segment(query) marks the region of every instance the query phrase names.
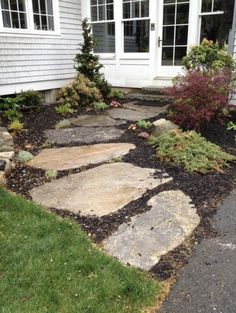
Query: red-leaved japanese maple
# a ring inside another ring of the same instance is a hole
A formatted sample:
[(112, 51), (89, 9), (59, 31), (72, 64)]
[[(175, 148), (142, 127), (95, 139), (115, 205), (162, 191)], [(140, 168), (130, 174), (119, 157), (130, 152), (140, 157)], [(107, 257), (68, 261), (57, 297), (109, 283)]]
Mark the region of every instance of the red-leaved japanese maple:
[(185, 75), (177, 77), (172, 87), (166, 88), (166, 94), (173, 97), (173, 103), (170, 108), (172, 112), (172, 116), (171, 117), (172, 121), (186, 129), (194, 129), (198, 130), (205, 124), (216, 118), (220, 120), (225, 112), (227, 111), (229, 103), (229, 96), (231, 89), (231, 75), (228, 71), (214, 72), (211, 71), (207, 72), (203, 72), (195, 70), (185, 72)]

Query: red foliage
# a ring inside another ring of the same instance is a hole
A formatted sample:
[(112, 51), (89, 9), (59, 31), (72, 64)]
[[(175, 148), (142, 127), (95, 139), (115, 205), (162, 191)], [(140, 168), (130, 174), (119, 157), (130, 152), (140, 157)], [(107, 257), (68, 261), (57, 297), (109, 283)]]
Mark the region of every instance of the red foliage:
[(198, 130), (205, 124), (216, 118), (220, 119), (228, 108), (229, 102), (229, 96), (231, 89), (231, 83), (230, 85), (231, 75), (227, 72), (221, 72), (215, 73), (211, 72), (189, 71), (185, 75), (177, 78), (173, 86), (173, 87), (166, 88), (166, 94), (174, 97), (174, 101), (170, 108), (173, 113), (172, 118), (171, 116), (172, 121), (184, 128), (189, 129), (196, 129)]

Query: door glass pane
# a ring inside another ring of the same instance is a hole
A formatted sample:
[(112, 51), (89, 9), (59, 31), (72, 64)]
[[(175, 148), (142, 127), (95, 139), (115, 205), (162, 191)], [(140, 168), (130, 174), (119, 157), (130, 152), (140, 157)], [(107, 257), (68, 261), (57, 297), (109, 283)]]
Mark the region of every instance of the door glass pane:
[(176, 36), (175, 45), (187, 45), (188, 31), (188, 26), (177, 26), (176, 29)]
[(189, 4), (179, 4), (181, 5), (177, 5), (177, 17), (176, 24), (184, 24), (188, 23), (189, 15)]
[(145, 0), (147, 1), (142, 1), (141, 4), (141, 17), (148, 17), (149, 15), (149, 1)]
[(164, 15), (163, 24), (166, 25), (173, 25), (175, 22), (175, 5), (168, 5), (164, 7)]
[(182, 65), (183, 57), (185, 57), (187, 53), (187, 47), (177, 47), (175, 48), (175, 52), (174, 65), (176, 66), (180, 66)]
[(202, 12), (212, 12), (212, 4), (213, 4), (212, 0), (202, 0)]
[(97, 53), (114, 53), (115, 51), (115, 23), (113, 22), (108, 22), (106, 23), (97, 23), (92, 25), (93, 35), (96, 42), (96, 47), (94, 48), (94, 52)]
[(166, 26), (164, 27), (163, 28), (163, 45), (166, 46), (170, 45), (174, 45), (174, 33), (175, 27), (173, 26)]
[(3, 26), (7, 28), (11, 28), (10, 13), (9, 11), (2, 11), (3, 22)]
[(131, 3), (131, 12), (132, 16), (130, 17), (135, 18), (139, 17), (139, 2), (136, 1), (136, 2)]
[(150, 24), (149, 20), (136, 20), (134, 21), (125, 21), (124, 24), (124, 52), (149, 52), (149, 46), (150, 28)]
[(1, 0), (1, 8), (4, 9), (9, 9), (9, 5), (8, 0)]
[(173, 47), (167, 47), (162, 49), (162, 65), (166, 66), (173, 65)]

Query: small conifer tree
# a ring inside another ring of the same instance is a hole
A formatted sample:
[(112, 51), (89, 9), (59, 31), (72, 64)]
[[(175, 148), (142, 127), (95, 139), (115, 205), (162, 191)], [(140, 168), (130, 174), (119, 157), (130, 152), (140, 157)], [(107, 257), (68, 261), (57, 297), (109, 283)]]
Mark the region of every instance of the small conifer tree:
[(82, 22), (83, 38), (83, 42), (81, 46), (80, 52), (76, 55), (75, 60), (75, 68), (79, 74), (83, 74), (85, 76), (90, 80), (95, 83), (97, 88), (100, 90), (104, 97), (107, 97), (111, 90), (110, 86), (104, 77), (104, 74), (100, 73), (100, 69), (104, 66), (99, 62), (99, 56), (93, 53), (93, 50), (95, 46), (95, 42), (91, 32), (91, 28), (86, 18)]

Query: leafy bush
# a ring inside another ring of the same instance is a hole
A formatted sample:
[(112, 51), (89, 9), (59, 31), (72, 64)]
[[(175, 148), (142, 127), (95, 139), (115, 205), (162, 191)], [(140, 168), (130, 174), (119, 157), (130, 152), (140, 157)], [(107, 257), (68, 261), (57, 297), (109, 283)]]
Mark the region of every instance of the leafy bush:
[(213, 70), (215, 71), (229, 69), (231, 72), (235, 67), (235, 62), (232, 56), (228, 54), (228, 53), (225, 47), (222, 48), (218, 43), (214, 43), (205, 39), (200, 45), (192, 47), (190, 51), (186, 57), (184, 57), (183, 62), (184, 66), (189, 70)]
[(3, 112), (3, 116), (9, 120), (9, 121), (20, 120), (22, 118), (23, 114), (16, 108), (12, 109), (9, 109)]
[(121, 90), (112, 90), (109, 95), (108, 98), (113, 98), (124, 99), (125, 97), (125, 93)]
[(182, 166), (186, 171), (191, 173), (194, 172), (205, 174), (211, 172), (221, 172), (224, 167), (229, 165), (228, 163), (236, 160), (236, 157), (230, 155), (226, 153), (218, 146), (214, 144), (209, 142), (203, 137), (194, 131), (183, 132), (181, 131), (174, 131), (169, 133), (164, 134), (157, 138), (152, 136), (149, 141), (150, 144), (157, 147), (156, 152), (157, 156), (161, 161), (174, 164), (178, 166)]
[(140, 120), (137, 122), (137, 126), (140, 128), (147, 129), (145, 130), (152, 128), (153, 125), (150, 121)]
[(79, 75), (83, 75), (89, 79), (90, 81), (94, 82), (96, 86), (100, 91), (105, 99), (111, 91), (111, 87), (105, 79), (104, 74), (100, 72), (100, 71), (103, 66), (99, 61), (99, 56), (93, 53), (94, 48), (95, 46), (95, 42), (92, 35), (91, 28), (90, 24), (89, 24), (87, 19), (82, 20), (83, 39), (83, 43), (81, 46), (80, 52), (76, 55), (75, 60), (75, 68)]
[(236, 131), (236, 124), (235, 123), (231, 121), (231, 123), (230, 121), (227, 125), (227, 130), (232, 130)]
[(21, 99), (23, 106), (24, 107), (28, 107), (32, 108), (34, 107), (36, 108), (42, 105), (44, 97), (43, 96), (41, 93), (33, 90), (29, 90), (25, 91), (22, 91), (19, 95), (19, 96)]
[(18, 120), (13, 120), (8, 126), (8, 128), (9, 130), (18, 131), (22, 130), (24, 128), (24, 124)]
[(89, 105), (95, 101), (101, 100), (102, 96), (100, 92), (96, 87), (95, 84), (83, 75), (81, 74), (72, 82), (70, 83), (65, 87), (61, 89), (61, 98), (63, 99), (64, 103), (69, 104), (73, 107), (77, 107), (79, 105), (84, 106)]
[(73, 114), (75, 111), (72, 107), (70, 103), (65, 103), (61, 104), (55, 108), (56, 112), (59, 114), (64, 115)]
[(58, 129), (62, 129), (69, 128), (71, 125), (71, 121), (66, 119), (64, 119), (60, 121), (56, 124), (55, 128)]
[(231, 86), (230, 82), (231, 78), (229, 72), (219, 72), (219, 73), (195, 71), (188, 71), (184, 76), (180, 76), (175, 79), (173, 86), (166, 89), (166, 94), (173, 97), (173, 102), (170, 106), (171, 118), (173, 122), (187, 129), (200, 129), (202, 125), (216, 118), (220, 120), (225, 114), (226, 116), (229, 103), (229, 94), (231, 90)]
[(100, 111), (100, 110), (104, 110), (108, 108), (108, 105), (106, 103), (102, 102), (94, 102), (93, 105), (94, 109)]
[(22, 117), (22, 115), (20, 111), (20, 108), (22, 104), (22, 100), (20, 96), (19, 98), (18, 96), (16, 97), (10, 97), (0, 98), (0, 111), (1, 111), (3, 116), (9, 120), (9, 121), (18, 120)]

